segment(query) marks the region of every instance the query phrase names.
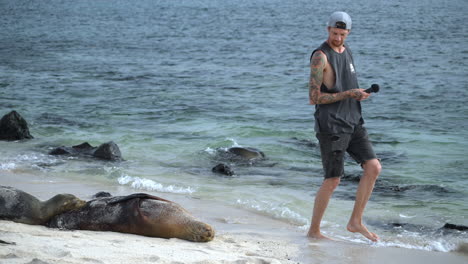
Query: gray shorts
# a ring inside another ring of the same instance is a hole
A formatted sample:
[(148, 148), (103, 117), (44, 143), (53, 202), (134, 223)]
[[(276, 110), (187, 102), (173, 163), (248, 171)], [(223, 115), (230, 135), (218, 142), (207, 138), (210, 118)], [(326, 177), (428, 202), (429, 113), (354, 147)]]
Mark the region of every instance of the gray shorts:
[(324, 172), (324, 178), (342, 177), (344, 174), (344, 163), (345, 151), (358, 163), (362, 165), (366, 161), (377, 158), (375, 154), (371, 143), (368, 137), (367, 130), (362, 126), (357, 126), (353, 134), (335, 134), (317, 133), (316, 136), (319, 141)]

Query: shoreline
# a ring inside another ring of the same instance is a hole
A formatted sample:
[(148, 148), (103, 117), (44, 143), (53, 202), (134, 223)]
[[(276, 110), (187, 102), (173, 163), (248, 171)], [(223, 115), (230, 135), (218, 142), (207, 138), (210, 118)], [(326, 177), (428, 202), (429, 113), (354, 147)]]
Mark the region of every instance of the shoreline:
[[(199, 219), (213, 226), (216, 231), (214, 240), (207, 243), (197, 243), (176, 239), (166, 239), (111, 232), (102, 232), (79, 230), (69, 231), (53, 229), (42, 226), (27, 225), (0, 220), (0, 240), (14, 244), (0, 244), (0, 263), (28, 263), (36, 259), (42, 261), (37, 263), (125, 263), (138, 261), (138, 263), (266, 263), (348, 263), (401, 263), (409, 261), (416, 264), (439, 263), (467, 263), (468, 256), (453, 252), (434, 252), (421, 250), (379, 246), (337, 241), (315, 241), (307, 239), (302, 231), (286, 223), (258, 214), (212, 202), (176, 194), (152, 192), (146, 192), (178, 203)], [(0, 184), (14, 187), (30, 193), (43, 201), (58, 193), (70, 193), (86, 200), (99, 191), (107, 191), (114, 195), (126, 195), (136, 191), (126, 186), (104, 186), (97, 183), (85, 183), (61, 179), (46, 179), (25, 173), (2, 171)]]

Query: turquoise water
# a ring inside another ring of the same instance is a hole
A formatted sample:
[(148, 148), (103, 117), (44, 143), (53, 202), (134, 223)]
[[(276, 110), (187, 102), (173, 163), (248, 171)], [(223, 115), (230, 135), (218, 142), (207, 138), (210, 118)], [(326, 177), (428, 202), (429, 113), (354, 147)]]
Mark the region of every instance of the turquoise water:
[[(321, 163), (313, 128), (313, 107), (308, 104), (308, 61), (311, 51), (326, 39), (326, 22), (329, 14), (337, 9), (347, 11), (353, 17), (353, 30), (347, 40), (354, 54), (360, 85), (366, 89), (373, 83), (379, 83), (382, 91), (363, 103), (363, 114), (377, 153), (382, 160), (383, 170), (366, 212), (366, 223), (383, 238), (382, 246), (398, 246), (449, 252), (461, 241), (468, 241), (467, 232), (444, 232), (440, 229), (446, 222), (468, 226), (467, 105), (467, 29), (461, 26), (468, 9), (464, 1), (343, 1), (325, 6), (315, 1), (148, 1), (6, 2), (0, 3), (2, 32), (0, 40), (0, 116), (16, 109), (28, 122), (33, 140), (22, 142), (0, 142), (0, 171), (20, 171), (42, 176), (103, 183), (110, 186), (123, 185), (141, 191), (181, 194), (222, 203), (283, 220), (307, 232), (315, 193), (322, 181)], [(357, 182), (345, 179), (336, 192), (325, 217), (323, 229), (327, 234), (349, 240), (365, 243), (359, 236), (343, 233), (352, 208)], [(125, 161), (116, 163), (47, 155), (53, 147), (75, 145), (86, 141), (95, 146), (111, 140), (118, 143)], [(266, 153), (266, 160), (244, 164), (221, 160), (218, 151), (233, 146), (255, 147)], [(210, 171), (219, 162), (228, 162), (236, 173), (234, 177), (223, 177)], [(361, 169), (349, 160), (345, 169), (348, 179), (358, 177)]]

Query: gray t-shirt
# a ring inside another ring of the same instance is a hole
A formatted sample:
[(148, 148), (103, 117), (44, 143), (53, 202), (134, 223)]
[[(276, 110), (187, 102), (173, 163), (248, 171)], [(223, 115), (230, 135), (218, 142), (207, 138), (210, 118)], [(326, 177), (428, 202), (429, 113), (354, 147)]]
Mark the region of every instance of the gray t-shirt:
[[(343, 133), (353, 133), (356, 126), (364, 123), (361, 113), (361, 106), (360, 102), (353, 98), (349, 98), (330, 104), (317, 104), (315, 114), (315, 131), (318, 133), (328, 133), (332, 134)], [(335, 86), (329, 89), (322, 83), (321, 90), (322, 92), (331, 93), (336, 93), (346, 91), (352, 89), (359, 88), (353, 60), (350, 49), (346, 46), (344, 53), (338, 53), (331, 48), (325, 41), (320, 47), (313, 52), (320, 50), (325, 53), (329, 62), (335, 73)]]

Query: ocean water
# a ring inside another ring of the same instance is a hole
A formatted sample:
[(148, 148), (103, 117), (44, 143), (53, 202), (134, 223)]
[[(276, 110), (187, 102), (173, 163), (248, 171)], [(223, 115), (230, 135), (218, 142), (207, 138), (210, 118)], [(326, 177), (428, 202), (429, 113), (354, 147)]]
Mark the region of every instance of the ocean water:
[[(376, 246), (395, 246), (437, 251), (452, 251), (460, 242), (468, 242), (468, 232), (440, 229), (446, 223), (468, 226), (468, 121), (467, 90), (468, 28), (463, 25), (468, 6), (464, 0), (442, 1), (421, 0), (397, 1), (332, 1), (325, 5), (318, 1), (241, 0), (107, 1), (53, 1), (1, 1), (0, 6), (0, 116), (16, 109), (28, 122), (33, 140), (14, 142), (0, 142), (0, 184), (2, 173), (18, 171), (41, 176), (45, 180), (53, 177), (133, 188), (135, 192), (150, 191), (179, 194), (214, 201), (282, 220), (306, 232), (310, 222), (314, 196), (322, 180), (321, 160), (314, 132), (313, 107), (308, 104), (309, 55), (327, 37), (326, 24), (329, 14), (337, 10), (347, 11), (353, 19), (353, 29), (347, 41), (353, 52), (361, 88), (367, 88), (373, 83), (380, 84), (381, 91), (362, 103), (364, 119), (377, 153), (382, 160), (383, 170), (365, 214), (365, 222), (384, 240)], [(366, 243), (360, 236), (344, 232), (352, 207), (360, 168), (350, 160), (346, 164), (346, 175), (331, 201), (323, 222), (324, 233), (345, 240)], [(54, 147), (76, 145), (86, 141), (95, 146), (111, 140), (118, 143), (125, 162), (109, 162), (47, 155)], [(222, 151), (233, 146), (253, 147), (265, 152), (266, 160), (242, 162), (223, 159)], [(210, 169), (221, 162), (229, 164), (236, 173), (231, 177), (216, 175)]]

